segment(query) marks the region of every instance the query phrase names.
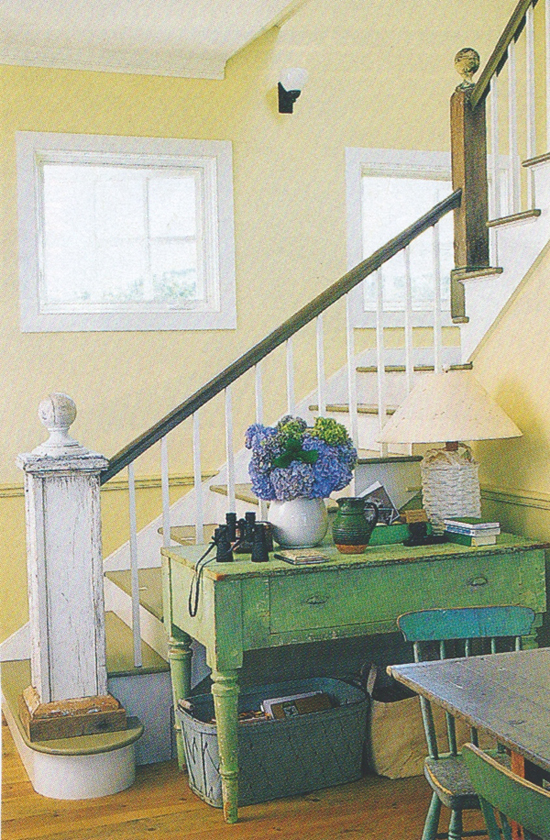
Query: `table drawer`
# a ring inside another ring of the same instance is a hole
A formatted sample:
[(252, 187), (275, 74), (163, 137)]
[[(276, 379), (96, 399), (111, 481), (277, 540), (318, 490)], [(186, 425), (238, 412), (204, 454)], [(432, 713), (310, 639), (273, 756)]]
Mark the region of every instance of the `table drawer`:
[(504, 604), (523, 604), (541, 612), (546, 608), (541, 600), (544, 589), (544, 556), (542, 552), (529, 552), (519, 555), (493, 555), (456, 557), (428, 562), (413, 562), (356, 568), (323, 569), (315, 573), (270, 579), (270, 632), (275, 634), (293, 631), (303, 631), (370, 623), (393, 622), (402, 613), (425, 608)]

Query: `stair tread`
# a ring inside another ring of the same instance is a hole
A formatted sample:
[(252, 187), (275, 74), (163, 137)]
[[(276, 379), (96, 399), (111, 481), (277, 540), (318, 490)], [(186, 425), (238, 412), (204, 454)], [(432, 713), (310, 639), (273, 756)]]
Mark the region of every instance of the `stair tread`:
[[(386, 373), (406, 373), (406, 365), (385, 365), (384, 369)], [(378, 365), (369, 365), (367, 366), (358, 366), (355, 370), (359, 373), (378, 373)], [(412, 371), (426, 373), (435, 371), (434, 365), (415, 365)], [(470, 363), (452, 365), (448, 366), (450, 370), (471, 370), (474, 364)]]
[[(161, 569), (159, 565), (158, 567), (138, 569), (139, 582), (140, 604), (158, 619), (162, 621), (163, 614), (162, 607)], [(131, 596), (131, 574), (129, 570), (107, 571), (106, 576), (116, 585), (120, 587), (127, 595)]]
[(419, 462), (423, 459), (421, 455), (407, 455), (394, 453), (386, 455), (381, 455), (377, 450), (358, 450), (358, 464), (393, 463), (408, 463)]
[(24, 743), (34, 751), (57, 755), (86, 755), (103, 753), (110, 750), (130, 745), (140, 737), (144, 729), (138, 718), (128, 717), (128, 728), (121, 731), (34, 742), (30, 741), (20, 721), (18, 709), (19, 697), (25, 688), (31, 684), (31, 673), (30, 660), (2, 662), (2, 693), (8, 706), (12, 718), (14, 719)]
[[(453, 279), (461, 281), (470, 279), (474, 279), (492, 275), (502, 274), (504, 270), (502, 267), (494, 267), (486, 266), (488, 267), (483, 267), (468, 269), (453, 269), (451, 273)], [(453, 319), (454, 321), (458, 319)]]
[[(195, 525), (175, 525), (170, 527), (170, 536), (171, 540), (181, 545), (194, 545), (196, 541), (195, 535), (196, 531)], [(203, 525), (203, 532), (204, 542), (209, 542), (212, 538), (217, 524), (211, 523)], [(163, 528), (159, 529), (159, 533), (163, 534)]]
[[(235, 485), (235, 493), (236, 499), (253, 505), (258, 505), (258, 498), (252, 491), (251, 484), (245, 483), (239, 483)], [(221, 485), (210, 485), (210, 491), (226, 496), (228, 495), (227, 484)]]
[(502, 226), (519, 222), (528, 221), (537, 218), (541, 215), (541, 209), (532, 209), (489, 220), (486, 227), (490, 228)]
[[(168, 663), (144, 641), (141, 642), (142, 666), (138, 668), (133, 665), (133, 642), (132, 631), (114, 612), (108, 611), (105, 616), (106, 626), (107, 670), (109, 677), (115, 677), (146, 674), (161, 673), (169, 669)], [(158, 589), (161, 590), (161, 568), (145, 571), (156, 571), (158, 579)]]
[[(379, 411), (378, 406), (374, 404), (357, 404), (357, 410), (358, 414), (374, 415), (378, 415)], [(349, 404), (343, 403), (331, 404), (326, 405), (325, 411), (335, 413), (349, 413)], [(393, 415), (397, 409), (397, 406), (388, 406), (386, 408), (386, 415)], [(309, 406), (309, 411), (318, 411), (319, 407), (317, 404), (313, 404)]]

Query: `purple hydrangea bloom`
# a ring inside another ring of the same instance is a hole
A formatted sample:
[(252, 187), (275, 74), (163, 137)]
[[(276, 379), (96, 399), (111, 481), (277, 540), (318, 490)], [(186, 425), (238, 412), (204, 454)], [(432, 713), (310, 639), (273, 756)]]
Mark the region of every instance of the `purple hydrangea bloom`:
[(277, 431), (273, 428), (264, 426), (261, 424), (251, 424), (248, 428), (245, 434), (245, 444), (246, 448), (253, 449), (260, 445), (261, 442), (267, 438), (275, 435)]
[(269, 501), (276, 499), (275, 491), (268, 473), (263, 473), (255, 472), (249, 468), (249, 472), (252, 480), (252, 490), (258, 498)]
[[(311, 438), (305, 435), (302, 447), (307, 450), (316, 449), (320, 455), (314, 466), (315, 477), (311, 497), (327, 498), (332, 491), (343, 489), (352, 479), (352, 470), (351, 465), (356, 459), (350, 460), (350, 453), (348, 447), (332, 446), (317, 438)], [(351, 447), (354, 453), (355, 448)]]
[(279, 500), (286, 501), (300, 497), (304, 497), (313, 498), (312, 491), (314, 483), (314, 471), (312, 466), (299, 461), (293, 461), (289, 467), (281, 468), (274, 468), (271, 474), (271, 481), (275, 494), (275, 498)]

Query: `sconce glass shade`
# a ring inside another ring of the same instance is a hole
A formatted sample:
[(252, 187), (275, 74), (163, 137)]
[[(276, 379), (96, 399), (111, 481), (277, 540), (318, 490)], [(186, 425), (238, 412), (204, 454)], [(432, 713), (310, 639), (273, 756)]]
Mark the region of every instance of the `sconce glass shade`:
[(470, 371), (460, 370), (423, 376), (385, 426), (377, 439), (382, 443), (435, 443), (451, 441), (472, 441), (522, 436), (522, 432), (478, 382)]
[(290, 68), (282, 71), (279, 78), (279, 82), (286, 91), (301, 91), (304, 85), (307, 80), (308, 74), (307, 70), (303, 68)]
[(303, 86), (307, 78), (307, 71), (302, 68), (293, 68), (282, 71), (278, 85), (278, 107), (279, 113), (289, 114), (293, 112), (293, 105), (300, 95)]
[(447, 443), (446, 448), (427, 451), (421, 463), (422, 489), (422, 502), (435, 533), (444, 531), (444, 519), (464, 516), (480, 518), (481, 508), (478, 466), (467, 446), (458, 447), (458, 441), (471, 441), (522, 436), (522, 432), (478, 382), (470, 371), (450, 371), (443, 373), (423, 376), (381, 432), (377, 440), (387, 443)]

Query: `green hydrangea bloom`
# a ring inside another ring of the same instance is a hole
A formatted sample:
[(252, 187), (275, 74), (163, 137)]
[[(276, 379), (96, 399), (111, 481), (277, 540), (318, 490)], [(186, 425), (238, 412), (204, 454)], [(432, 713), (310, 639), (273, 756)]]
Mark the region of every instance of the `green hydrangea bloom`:
[(322, 440), (329, 445), (334, 446), (339, 446), (349, 443), (350, 439), (346, 428), (340, 423), (331, 418), (318, 417), (315, 421), (312, 429), (310, 433), (312, 437), (316, 437)]
[(289, 415), (285, 415), (277, 424), (277, 438), (280, 444), (284, 447), (287, 445), (289, 440), (301, 441), (307, 428), (306, 422), (301, 418), (295, 418)]

